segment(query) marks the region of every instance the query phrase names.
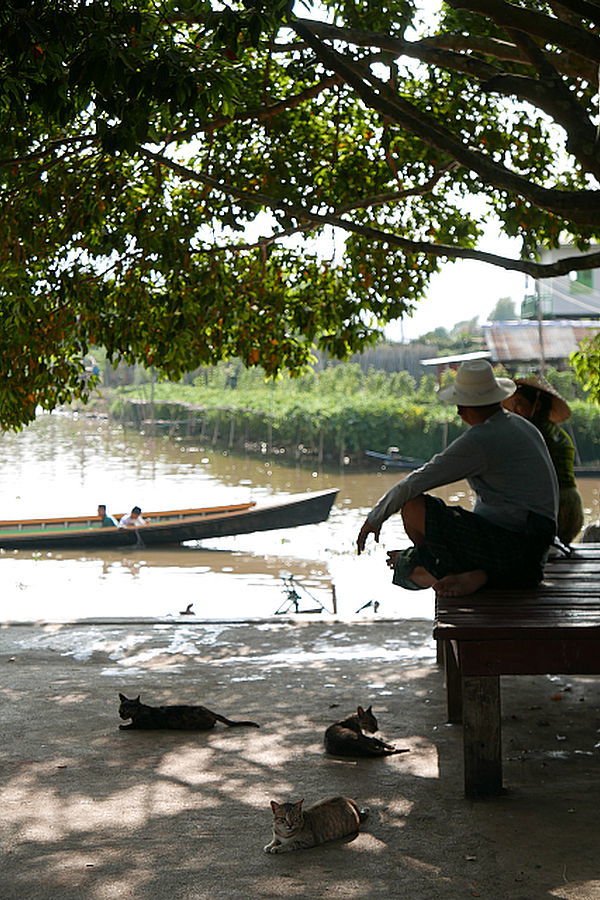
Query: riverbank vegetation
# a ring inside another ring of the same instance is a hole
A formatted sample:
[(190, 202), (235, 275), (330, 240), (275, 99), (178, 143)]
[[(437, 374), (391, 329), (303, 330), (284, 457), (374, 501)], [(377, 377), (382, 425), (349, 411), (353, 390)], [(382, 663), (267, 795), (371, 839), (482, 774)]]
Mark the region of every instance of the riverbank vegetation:
[[(333, 365), (295, 379), (285, 376), (267, 382), (256, 370), (248, 370), (242, 364), (230, 363), (202, 369), (190, 383), (148, 381), (104, 391), (102, 403), (112, 418), (144, 429), (193, 437), (207, 444), (287, 455), (290, 459), (313, 458), (323, 462), (362, 463), (365, 450), (385, 451), (393, 445), (402, 455), (426, 460), (452, 440), (464, 429), (453, 408), (438, 401), (435, 376), (427, 375), (418, 382), (407, 372), (363, 371), (357, 363)], [(547, 377), (571, 404), (573, 415), (569, 422), (582, 462), (600, 460), (600, 407), (586, 401), (572, 373), (549, 370)]]

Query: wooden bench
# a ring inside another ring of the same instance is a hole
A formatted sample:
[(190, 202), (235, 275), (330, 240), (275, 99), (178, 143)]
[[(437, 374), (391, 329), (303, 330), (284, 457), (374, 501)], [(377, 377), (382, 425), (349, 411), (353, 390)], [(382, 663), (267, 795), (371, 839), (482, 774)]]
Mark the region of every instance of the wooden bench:
[(575, 545), (571, 557), (560, 556), (550, 559), (546, 565), (544, 581), (538, 588), (526, 591), (483, 590), (466, 597), (437, 599), (433, 634), (445, 660), (448, 721), (463, 724), (464, 768), (464, 792), (468, 797), (499, 794), (503, 791), (501, 737), (500, 676), (546, 674), (579, 675), (600, 674), (600, 544)]

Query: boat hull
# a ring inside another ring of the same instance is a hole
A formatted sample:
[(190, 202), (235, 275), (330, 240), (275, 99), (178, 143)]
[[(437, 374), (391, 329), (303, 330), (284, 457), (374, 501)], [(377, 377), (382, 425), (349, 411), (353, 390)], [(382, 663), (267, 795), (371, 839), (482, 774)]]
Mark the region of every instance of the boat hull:
[(412, 471), (417, 469), (424, 465), (425, 461), (404, 457), (396, 456), (380, 452), (367, 450), (365, 455), (387, 467), (391, 467), (406, 471)]
[(130, 547), (156, 547), (190, 541), (246, 534), (261, 531), (295, 527), (325, 521), (328, 517), (337, 493), (337, 488), (324, 491), (293, 495), (247, 507), (216, 512), (205, 511), (195, 516), (193, 511), (186, 511), (177, 519), (166, 518), (162, 521), (151, 522), (146, 526), (134, 529), (93, 527), (66, 531), (57, 530), (3, 533), (0, 529), (0, 548), (7, 550), (30, 549), (104, 549)]
[[(408, 458), (398, 457), (390, 454), (367, 450), (365, 455), (385, 466), (389, 468), (396, 468), (405, 471), (413, 471), (425, 464), (425, 460), (415, 460)], [(575, 465), (574, 472), (576, 478), (600, 478), (600, 466), (595, 466)]]

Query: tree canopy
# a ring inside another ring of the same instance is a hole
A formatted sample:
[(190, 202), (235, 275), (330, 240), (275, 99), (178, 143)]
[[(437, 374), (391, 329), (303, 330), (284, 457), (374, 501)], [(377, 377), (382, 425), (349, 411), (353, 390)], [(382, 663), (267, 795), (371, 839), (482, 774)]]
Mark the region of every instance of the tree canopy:
[[(33, 418), (37, 405), (48, 409), (90, 391), (81, 360), (93, 345), (105, 347), (111, 359), (146, 363), (172, 379), (200, 365), (235, 356), (268, 372), (301, 370), (315, 344), (339, 358), (362, 349), (378, 337), (384, 324), (409, 312), (425, 292), (429, 278), (445, 260), (476, 259), (541, 278), (600, 265), (598, 251), (541, 266), (536, 251), (570, 241), (583, 251), (600, 236), (600, 146), (597, 124), (600, 7), (597, 0), (448, 0), (434, 16), (427, 0), (329, 0), (289, 2), (282, 0), (144, 0), (6, 0), (0, 11), (0, 195), (2, 200), (0, 426), (17, 427)], [(513, 260), (480, 249), (483, 227), (492, 217), (505, 234), (521, 238), (521, 254)]]
[(487, 318), (491, 321), (498, 321), (516, 319), (515, 301), (510, 297), (500, 297), (497, 301), (493, 309), (489, 313)]

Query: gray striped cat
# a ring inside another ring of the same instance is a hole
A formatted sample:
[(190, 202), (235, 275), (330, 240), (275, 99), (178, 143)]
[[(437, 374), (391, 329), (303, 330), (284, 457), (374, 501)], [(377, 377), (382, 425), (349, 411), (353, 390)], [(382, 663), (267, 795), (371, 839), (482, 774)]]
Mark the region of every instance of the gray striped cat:
[(369, 812), (368, 808), (359, 808), (355, 801), (345, 797), (335, 797), (322, 800), (303, 810), (303, 801), (278, 803), (272, 800), (270, 804), (274, 816), (272, 841), (264, 847), (264, 851), (270, 854), (310, 848), (331, 841), (358, 833), (360, 824), (367, 818)]

